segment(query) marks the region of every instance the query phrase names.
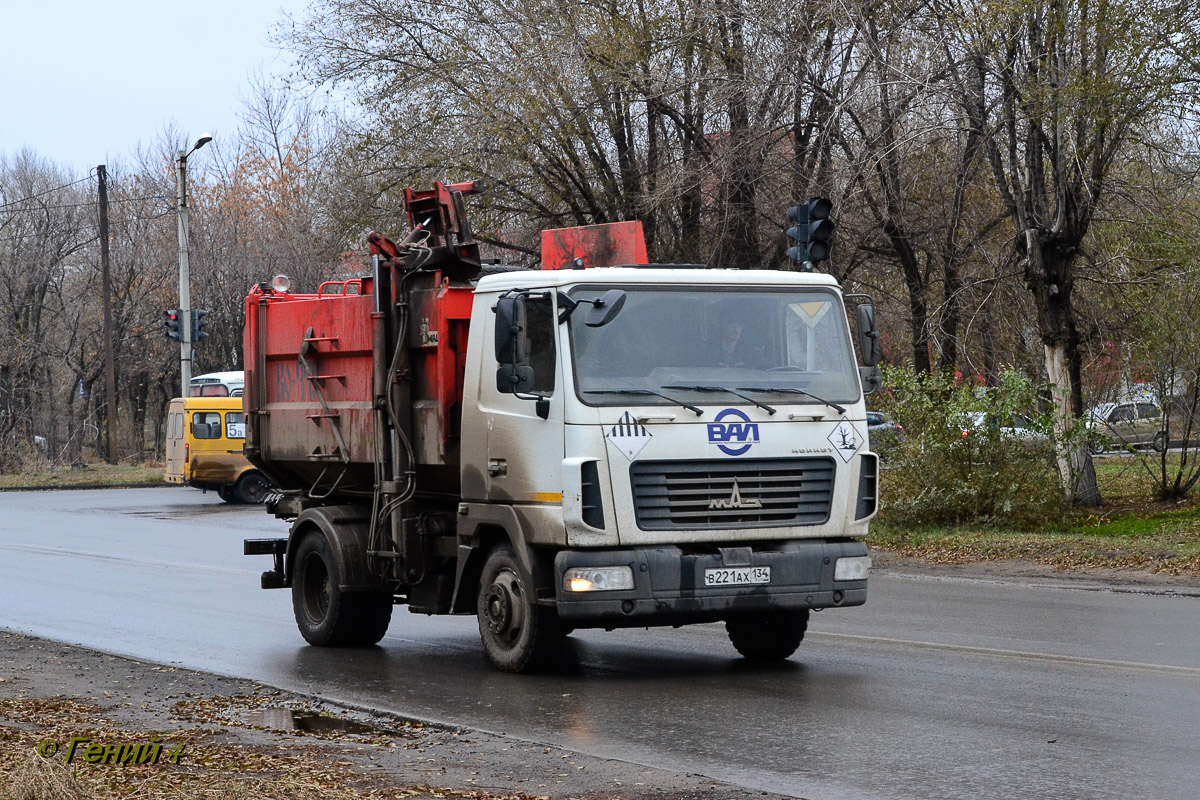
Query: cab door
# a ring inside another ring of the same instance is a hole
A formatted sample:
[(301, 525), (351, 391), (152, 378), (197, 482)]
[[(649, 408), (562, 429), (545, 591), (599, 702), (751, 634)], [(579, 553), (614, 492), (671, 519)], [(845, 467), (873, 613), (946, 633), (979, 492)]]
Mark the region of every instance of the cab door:
[(1108, 426), (1117, 446), (1137, 444), (1139, 440), (1136, 406), (1131, 403), (1124, 403), (1119, 405), (1110, 412), (1107, 422)]
[(532, 383), (519, 393), (499, 392), (494, 336), (488, 337), (480, 394), (480, 412), (484, 415), (487, 437), (484, 481), (487, 501), (520, 505), (562, 505), (562, 464), (564, 453), (562, 379), (556, 344), (558, 329), (555, 305), (550, 296), (529, 296), (524, 304), (528, 346), (524, 361), (533, 371)]
[(233, 482), (236, 473), (234, 462), (241, 459), (240, 454), (231, 453), (231, 444), (226, 435), (226, 415), (220, 407), (199, 407), (188, 414), (189, 431), (190, 469), (189, 480), (195, 484), (224, 484)]
[(1137, 402), (1139, 444), (1148, 444), (1152, 442), (1161, 429), (1163, 420), (1161, 409), (1153, 403), (1147, 402)]

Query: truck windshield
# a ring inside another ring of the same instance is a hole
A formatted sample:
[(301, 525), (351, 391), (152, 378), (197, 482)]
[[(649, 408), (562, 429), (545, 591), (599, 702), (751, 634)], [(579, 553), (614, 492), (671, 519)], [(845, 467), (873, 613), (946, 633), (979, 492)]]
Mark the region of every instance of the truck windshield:
[[(628, 389), (667, 392), (671, 400), (650, 393), (638, 399), (639, 404), (668, 404), (674, 399), (712, 404), (721, 395), (708, 387), (729, 387), (728, 402), (737, 402), (737, 393), (750, 390), (761, 400), (783, 403), (854, 402), (859, 396), (858, 374), (841, 303), (834, 292), (816, 289), (770, 288), (733, 291), (626, 286), (627, 304), (611, 323), (599, 328), (586, 327), (583, 314), (573, 314), (569, 322), (576, 389), (583, 401), (592, 405), (628, 405)], [(575, 299), (595, 297), (604, 290), (598, 287), (577, 287), (568, 293)]]

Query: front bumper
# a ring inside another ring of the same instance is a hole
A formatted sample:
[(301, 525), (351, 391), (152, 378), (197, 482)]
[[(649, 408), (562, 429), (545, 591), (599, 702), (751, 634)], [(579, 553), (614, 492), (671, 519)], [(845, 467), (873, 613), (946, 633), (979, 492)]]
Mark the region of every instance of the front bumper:
[[(688, 553), (676, 545), (596, 551), (566, 550), (555, 557), (556, 603), (559, 616), (576, 627), (654, 626), (719, 620), (746, 613), (862, 605), (866, 602), (867, 580), (834, 581), (834, 567), (838, 558), (868, 555), (866, 544), (859, 540), (815, 541), (801, 540), (762, 545), (719, 548), (716, 553)], [(563, 573), (574, 567), (598, 567), (628, 565), (634, 574), (634, 589), (576, 593), (563, 589)], [(768, 566), (772, 569), (770, 584), (707, 588), (703, 582), (706, 568)]]

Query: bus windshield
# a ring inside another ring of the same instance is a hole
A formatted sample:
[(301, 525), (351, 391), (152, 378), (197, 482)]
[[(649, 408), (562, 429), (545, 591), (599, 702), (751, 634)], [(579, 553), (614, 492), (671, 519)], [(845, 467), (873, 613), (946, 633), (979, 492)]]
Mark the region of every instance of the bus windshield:
[[(782, 403), (855, 402), (860, 396), (858, 375), (841, 302), (834, 292), (820, 289), (773, 287), (732, 291), (660, 287), (624, 287), (628, 298), (622, 311), (607, 326), (587, 328), (582, 312), (570, 316), (570, 332), (576, 389), (583, 401), (592, 405), (627, 405), (631, 393), (638, 394), (637, 404), (666, 404), (678, 399), (690, 402), (731, 402), (734, 396), (718, 399), (717, 390), (750, 393), (756, 399)], [(598, 287), (576, 287), (569, 292), (573, 299), (591, 298), (603, 293)], [(670, 397), (664, 398), (647, 392), (662, 392)]]

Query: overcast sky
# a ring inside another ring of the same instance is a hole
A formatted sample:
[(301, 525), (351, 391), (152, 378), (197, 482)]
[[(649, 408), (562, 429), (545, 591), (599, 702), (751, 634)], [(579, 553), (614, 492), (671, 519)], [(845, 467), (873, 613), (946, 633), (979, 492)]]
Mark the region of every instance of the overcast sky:
[(27, 147), (77, 174), (131, 156), (140, 142), (148, 147), (172, 121), (191, 139), (208, 130), (217, 135), (237, 129), (240, 98), (247, 94), (251, 75), (258, 69), (267, 75), (284, 75), (290, 59), (269, 42), (269, 32), (287, 11), (299, 19), (309, 0), (209, 0), (187, 3), (176, 0), (0, 0), (0, 153), (10, 157)]

